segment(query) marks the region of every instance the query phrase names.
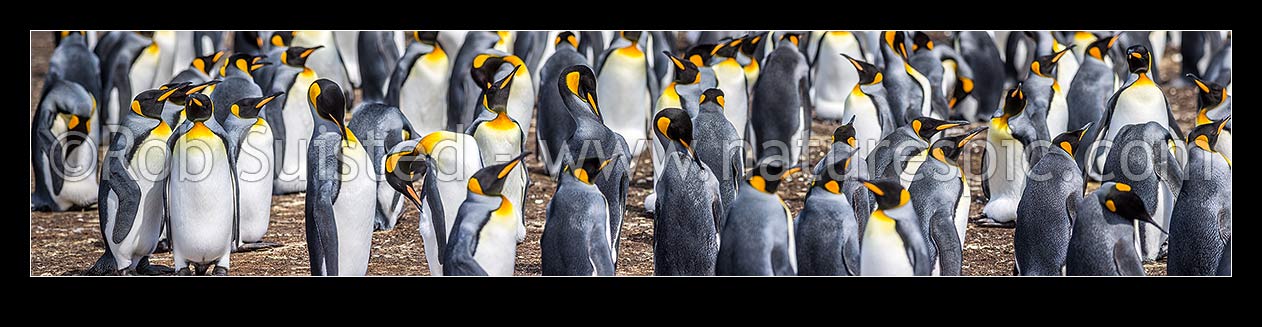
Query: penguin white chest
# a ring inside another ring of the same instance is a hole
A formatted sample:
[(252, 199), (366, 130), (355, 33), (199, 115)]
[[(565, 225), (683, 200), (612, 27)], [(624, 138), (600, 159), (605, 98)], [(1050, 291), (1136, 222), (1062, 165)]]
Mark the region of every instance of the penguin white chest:
[(443, 130), (447, 123), (446, 114), (447, 104), (446, 93), (449, 86), (448, 72), (450, 64), (445, 55), (433, 53), (419, 57), (413, 65), (406, 79), (401, 86), (399, 98), (400, 109), (419, 135), (425, 135), (431, 132)]
[(271, 203), (271, 197), (273, 186), (274, 164), (273, 139), (271, 128), (263, 119), (260, 119), (247, 131), (237, 158), (237, 183), (239, 190), (240, 237), (243, 242), (255, 242), (260, 241), (266, 232), (270, 221)]
[(863, 93), (855, 86), (847, 99), (844, 113), (841, 118), (841, 121), (848, 121), (853, 118), (854, 122), (852, 125), (855, 130), (856, 145), (859, 147), (859, 158), (866, 160), (868, 153), (874, 149), (882, 136), (882, 130), (877, 109), (872, 98)]
[[(170, 134), (170, 129), (163, 125), (150, 132), (149, 136), (135, 146), (139, 147), (127, 167), (129, 176), (136, 181), (139, 191), (139, 203), (131, 229), (122, 240), (113, 239), (112, 233), (106, 233), (108, 243), (120, 269), (124, 267), (134, 267), (137, 260), (152, 253), (153, 247), (158, 240), (164, 218), (164, 189), (154, 187), (159, 178), (167, 173), (167, 150), (166, 141)], [(113, 231), (116, 222), (119, 195), (110, 190), (105, 200), (112, 211), (106, 212), (106, 231)]]
[(921, 151), (907, 161), (906, 165), (900, 175), (900, 182), (904, 188), (908, 188), (916, 176), (916, 174), (927, 158), (928, 149), (926, 149)]
[[(96, 202), (99, 190), (97, 174), (97, 145), (90, 137), (85, 139), (81, 144), (67, 154), (63, 161), (63, 167), (46, 167), (55, 169), (52, 174), (60, 174), (63, 179), (62, 189), (59, 194), (54, 194), (54, 201), (62, 208), (68, 208), (76, 206), (86, 206)], [(62, 117), (58, 116), (53, 125), (52, 132), (54, 136), (68, 135), (65, 122)], [(50, 156), (62, 156), (62, 153), (49, 153)], [(62, 150), (68, 149), (68, 144), (62, 143)], [(55, 142), (65, 142), (63, 138)]]
[[(858, 72), (845, 58), (839, 55), (843, 53), (858, 58), (862, 57), (857, 40), (848, 32), (830, 32), (822, 38), (816, 65), (815, 93), (814, 97), (817, 117), (824, 119), (840, 119), (844, 112), (847, 97), (859, 80)], [(844, 35), (833, 35), (833, 33), (844, 33)]]
[(747, 78), (744, 73), (743, 69), (735, 59), (728, 59), (712, 67), (717, 80), (717, 87), (723, 91), (724, 95), (725, 103), (723, 112), (725, 116), (733, 126), (737, 128), (738, 133), (743, 133), (748, 120), (748, 98), (746, 93), (747, 87)]
[(910, 76), (915, 80), (922, 95), (921, 108), (921, 115), (938, 119), (945, 119), (942, 117), (936, 113), (932, 112), (931, 105), (932, 98), (931, 85), (926, 77), (908, 64), (905, 63), (905, 69)]
[(878, 210), (871, 215), (865, 229), (861, 247), (860, 268), (860, 276), (913, 276), (914, 271), (902, 238), (895, 228), (896, 222), (886, 215), (884, 211)]
[(1047, 126), (1050, 138), (1054, 138), (1058, 135), (1067, 131), (1068, 120), (1069, 114), (1068, 110), (1066, 93), (1068, 82), (1063, 82), (1066, 80), (1059, 80), (1055, 82), (1058, 86), (1053, 89), (1053, 97), (1049, 105), (1047, 116)]
[(510, 204), (492, 212), (489, 220), (479, 233), (478, 240), (474, 255), (475, 260), (490, 276), (513, 276), (516, 253), (516, 225), (514, 216), (511, 212), (517, 212)]
[(1017, 207), (1026, 182), (1027, 166), (1024, 154), (1024, 146), (1008, 132), (1007, 125), (996, 125), (997, 118), (992, 120), (987, 133), (990, 144), (986, 149), (986, 158), (995, 164), (993, 169), (986, 173), (991, 174), (986, 180), (990, 190), (990, 198), (983, 211), (987, 217), (999, 222), (1006, 222), (1015, 220)]
[(1145, 77), (1141, 78), (1123, 91), (1118, 96), (1113, 113), (1109, 123), (1109, 130), (1105, 137), (1109, 140), (1113, 140), (1119, 130), (1124, 126), (1138, 123), (1155, 122), (1168, 129), (1167, 108), (1165, 96), (1158, 87)]
[(176, 257), (192, 263), (207, 263), (216, 261), (228, 254), (232, 248), (234, 209), (234, 182), (224, 142), (206, 127), (197, 124), (175, 142), (171, 160), (171, 174), (167, 194), (170, 212), (172, 248)]
[(957, 168), (957, 174), (960, 174), (961, 186), (960, 197), (957, 202), (955, 210), (954, 221), (960, 245), (965, 243), (966, 230), (972, 201), (971, 188), (967, 179)]
[[(156, 88), (162, 84), (154, 85), (156, 81), (155, 78), (157, 73), (160, 51), (156, 45), (151, 45), (142, 51), (133, 63), (129, 72), (129, 79), (132, 94), (126, 95), (133, 100), (134, 97), (145, 90)], [(161, 81), (160, 83), (164, 83), (167, 81)]]
[(651, 105), (650, 95), (647, 85), (647, 67), (643, 53), (633, 47), (616, 50), (609, 54), (598, 78), (597, 93), (600, 100), (599, 107), (605, 123), (610, 129), (619, 134), (627, 141), (634, 158), (644, 148), (636, 144), (647, 139)]
[(523, 65), (514, 76), (507, 105), (508, 115), (520, 124), (523, 130), (528, 130), (532, 122), (536, 97), (535, 96), (534, 85), (527, 67)]
[(341, 168), (341, 181), (337, 201), (333, 203), (333, 207), (338, 239), (338, 275), (365, 275), (370, 254), (375, 204), (376, 185), (371, 174), (372, 165), (364, 148), (359, 142), (343, 142), (342, 153), (344, 163)]
[(289, 89), (286, 94), (290, 95), (283, 106), (282, 112), (284, 127), (284, 133), (282, 141), (284, 145), (282, 165), (278, 175), (275, 180), (275, 188), (284, 193), (295, 192), (305, 190), (306, 184), (306, 151), (314, 126), (313, 113), (305, 97), (301, 96), (307, 94), (310, 85), (318, 78), (314, 71), (306, 70), (297, 76), (294, 83)]

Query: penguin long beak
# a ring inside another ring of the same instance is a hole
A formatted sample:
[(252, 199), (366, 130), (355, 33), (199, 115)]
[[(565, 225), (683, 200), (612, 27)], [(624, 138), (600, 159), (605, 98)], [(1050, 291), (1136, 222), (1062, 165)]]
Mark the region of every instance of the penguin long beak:
[(1053, 64), (1054, 63), (1058, 63), (1061, 58), (1067, 53), (1071, 50), (1077, 46), (1072, 44), (1069, 46), (1057, 53), (1055, 55), (1052, 59)]
[(1185, 76), (1193, 80), (1195, 84), (1199, 87), (1202, 92), (1207, 93), (1211, 92), (1208, 85), (1201, 79), (1196, 76), (1196, 75), (1192, 73), (1185, 74)]

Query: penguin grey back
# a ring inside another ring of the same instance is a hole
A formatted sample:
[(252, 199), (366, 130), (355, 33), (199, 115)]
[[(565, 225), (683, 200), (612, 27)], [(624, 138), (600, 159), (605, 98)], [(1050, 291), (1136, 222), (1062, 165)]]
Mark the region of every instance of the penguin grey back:
[[(786, 163), (790, 161), (791, 138), (797, 130), (802, 129), (801, 122), (804, 115), (808, 123), (810, 119), (807, 74), (808, 68), (803, 55), (793, 47), (782, 46), (775, 49), (767, 56), (765, 64), (754, 87), (753, 102), (750, 121), (754, 132), (756, 161), (761, 162), (768, 157), (779, 156)], [(809, 106), (804, 114), (801, 110), (804, 106)], [(803, 140), (809, 139), (809, 135), (804, 133)]]
[(358, 63), (360, 68), (363, 102), (384, 102), (387, 88), (386, 83), (394, 69), (400, 56), (392, 31), (360, 31), (357, 39)]

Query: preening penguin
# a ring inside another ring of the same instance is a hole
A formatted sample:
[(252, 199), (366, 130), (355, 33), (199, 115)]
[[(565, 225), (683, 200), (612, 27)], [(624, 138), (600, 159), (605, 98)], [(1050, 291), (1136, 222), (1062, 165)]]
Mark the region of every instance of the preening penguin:
[(1116, 276), (1120, 275), (1139, 276), (1146, 275), (1138, 251), (1135, 247), (1135, 224), (1155, 224), (1139, 195), (1132, 191), (1132, 187), (1128, 184), (1117, 182), (1105, 182), (1097, 190), (1078, 201), (1076, 210), (1070, 219), (1074, 221), (1066, 261), (1066, 275), (1073, 276), (1091, 275), (1096, 276)]
[(918, 218), (918, 224), (926, 238), (931, 257), (936, 262), (934, 271), (945, 276), (957, 276), (961, 274), (962, 254), (964, 239), (972, 196), (967, 180), (957, 162), (971, 139), (987, 128), (982, 127), (954, 137), (943, 137), (932, 144), (928, 150), (930, 159), (926, 160), (915, 172), (915, 176), (908, 189), (912, 196), (912, 204)]
[(448, 107), (447, 91), (451, 68), (450, 61), (444, 48), (437, 40), (438, 32), (413, 31), (410, 37), (417, 41), (408, 44), (406, 51), (400, 59), (389, 79), (389, 87), (385, 103), (397, 106), (416, 130), (418, 136), (446, 129), (448, 124), (446, 111)]
[(745, 276), (795, 275), (797, 268), (793, 216), (776, 191), (783, 180), (801, 169), (798, 165), (785, 170), (779, 161), (770, 160), (761, 162), (754, 168), (720, 224), (720, 244), (716, 266), (716, 275)]
[[(549, 176), (556, 178), (560, 176), (562, 168), (568, 160), (561, 155), (568, 152), (564, 143), (576, 126), (565, 99), (571, 93), (568, 80), (562, 75), (562, 71), (572, 66), (587, 65), (585, 58), (577, 50), (578, 40), (572, 32), (567, 31), (559, 33), (553, 43), (555, 50), (541, 68), (537, 111), (536, 134), (539, 156)], [(580, 87), (595, 93), (595, 79), (578, 80), (573, 94), (578, 95)]]
[(345, 107), (344, 94), (340, 87), (331, 80), (322, 78), (311, 84), (305, 94), (315, 120), (307, 151), (306, 189), (305, 212), (306, 237), (312, 275), (365, 275), (370, 255), (377, 188), (372, 173), (372, 166), (366, 147), (344, 123)]
[(1159, 230), (1169, 226), (1172, 210), (1184, 179), (1183, 169), (1170, 150), (1177, 141), (1160, 124), (1153, 122), (1123, 126), (1119, 131), (1116, 140), (1109, 154), (1109, 159), (1104, 167), (1103, 176), (1112, 181), (1124, 182), (1134, 188), (1134, 193), (1140, 196), (1148, 213), (1157, 224), (1157, 228), (1143, 225), (1137, 227), (1140, 233), (1138, 237), (1142, 258), (1147, 261), (1155, 260), (1164, 255), (1167, 236)]
[[(846, 98), (845, 109), (841, 120), (849, 122), (855, 143), (850, 146), (864, 149), (855, 154), (860, 161), (866, 162), (871, 149), (875, 149), (881, 139), (894, 131), (896, 127), (895, 119), (887, 101), (887, 93), (882, 83), (884, 75), (878, 68), (866, 62), (858, 60), (846, 54), (842, 54), (853, 66), (858, 73), (859, 79)], [(834, 142), (845, 140), (835, 140)]]
[(98, 206), (101, 235), (106, 251), (85, 274), (91, 275), (117, 274), (134, 271), (146, 275), (174, 272), (170, 267), (150, 266), (147, 259), (157, 246), (165, 221), (165, 187), (168, 165), (168, 152), (167, 141), (172, 129), (161, 119), (163, 96), (176, 90), (148, 90), (132, 101), (131, 110), (121, 113), (119, 129), (127, 132), (116, 132), (110, 136), (116, 139), (107, 153), (102, 171), (104, 175), (99, 190), (101, 200)]
[(912, 119), (910, 123), (899, 127), (875, 144), (876, 148), (867, 158), (871, 175), (875, 178), (899, 178), (903, 184), (909, 185), (919, 167), (927, 158), (929, 145), (934, 141), (939, 133), (947, 129), (969, 124), (965, 121), (945, 121), (923, 116)]
[[(530, 85), (515, 85), (514, 79), (529, 76), (518, 73), (525, 66), (518, 64), (503, 78), (494, 82), (482, 91), (481, 100), (478, 104), (479, 114), (465, 132), (476, 139), (481, 153), (482, 162), (489, 164), (503, 163), (525, 152), (526, 129), (515, 119), (509, 115), (508, 108), (512, 103), (512, 90), (520, 87), (530, 89)], [(517, 243), (525, 241), (524, 210), (524, 203), (527, 189), (530, 183), (526, 169), (523, 165), (518, 169), (510, 172), (503, 188), (503, 193), (515, 209), (514, 216), (518, 222)]]
[[(700, 111), (698, 102), (692, 99), (699, 99), (707, 84), (714, 87), (717, 82), (712, 74), (707, 78), (701, 69), (713, 70), (699, 62), (703, 61), (702, 54), (695, 55), (696, 61), (682, 59), (664, 52), (672, 63), (673, 71), (673, 79), (662, 91), (656, 103), (655, 113), (668, 108), (681, 108), (692, 117), (697, 117)], [(659, 179), (665, 163), (663, 161), (667, 154), (664, 147), (667, 142), (658, 138), (658, 133), (652, 133), (652, 156), (654, 171), (654, 184)], [(646, 211), (651, 212), (655, 210), (656, 193), (649, 193), (644, 202)], [(743, 135), (744, 127), (735, 128), (739, 135)], [(725, 111), (724, 115), (731, 124), (729, 113)], [(737, 124), (732, 124), (734, 128)]]
[(1004, 96), (1004, 63), (995, 41), (986, 31), (961, 31), (955, 39), (955, 49), (973, 71), (974, 90), (972, 92), (972, 97), (977, 99), (977, 118), (983, 121), (987, 119), (986, 115), (1000, 109), (1000, 103)]
[(861, 244), (860, 265), (860, 276), (929, 276), (932, 272), (934, 264), (927, 242), (927, 238), (923, 235), (910, 194), (897, 180), (889, 178), (874, 180), (860, 180), (865, 187), (876, 196), (878, 207), (873, 213), (866, 224)]
[[(408, 140), (421, 138), (421, 134), (413, 129), (409, 121), (397, 107), (379, 103), (366, 103), (361, 105), (347, 124), (347, 128), (355, 134), (362, 143), (370, 145), (367, 149), (368, 156), (373, 166), (374, 174), (379, 176), (388, 173), (385, 169), (388, 152), (401, 142)], [(383, 179), (377, 179), (376, 194), (377, 201), (374, 219), (374, 230), (390, 230), (394, 228), (403, 210), (403, 203), (399, 192), (392, 191), (388, 182)]]
[[(983, 223), (1008, 225), (1017, 219), (1017, 210), (1025, 184), (1029, 166), (1035, 164), (1027, 155), (1026, 147), (1037, 140), (1046, 126), (1039, 123), (1038, 118), (1025, 111), (1028, 101), (1021, 82), (1007, 93), (1004, 102), (1004, 107), (993, 115), (989, 122), (987, 140), (990, 144), (986, 149), (983, 163), (989, 173), (983, 175), (983, 189), (988, 201), (983, 210)], [(1041, 156), (1041, 153), (1036, 153), (1029, 156)]]
[(1148, 122), (1154, 122), (1167, 129), (1175, 139), (1173, 151), (1181, 163), (1186, 161), (1186, 148), (1182, 139), (1183, 134), (1177, 124), (1164, 93), (1157, 85), (1149, 73), (1155, 70), (1148, 48), (1136, 44), (1126, 50), (1126, 63), (1131, 76), (1127, 78), (1128, 83), (1119, 89), (1109, 100), (1104, 115), (1100, 118), (1099, 129), (1092, 132), (1088, 139), (1094, 140), (1086, 161), (1086, 170), (1091, 179), (1100, 179), (1100, 174), (1111, 152), (1107, 149), (1114, 144), (1119, 131), (1123, 126)]
[(1052, 142), (1053, 147), (1031, 168), (1018, 206), (1014, 237), (1015, 262), (1017, 273), (1024, 276), (1062, 276), (1073, 224), (1073, 212), (1081, 198), (1085, 185), (1079, 168), (1073, 160), (1075, 154), (1081, 150), (1081, 141), (1091, 123), (1081, 128), (1058, 135)]
[(719, 232), (725, 207), (720, 194), (720, 184), (712, 170), (699, 156), (700, 149), (694, 141), (694, 123), (684, 110), (676, 108), (667, 108), (657, 113), (654, 118), (655, 133), (668, 151), (663, 161), (664, 165), (662, 174), (656, 181), (654, 189), (659, 198), (655, 201), (654, 216), (654, 275), (714, 275), (716, 256), (719, 250)]
[[(497, 50), (491, 49), (479, 54), (474, 58), (471, 74), (472, 78), (481, 90), (487, 89), (489, 85), (503, 78), (508, 74), (513, 74), (511, 81), (512, 87), (501, 89), (507, 93), (506, 111), (509, 117), (521, 124), (523, 131), (528, 131), (533, 120), (536, 97), (532, 77), (525, 64), (519, 57)], [(479, 118), (475, 115), (475, 121)], [(478, 110), (479, 115), (483, 112)]]
[[(86, 33), (81, 31), (60, 31), (57, 35), (61, 38), (49, 59), (49, 67), (45, 77), (43, 94), (47, 94), (49, 87), (53, 86), (54, 81), (73, 82), (82, 87), (89, 95), (94, 108), (96, 101), (104, 98), (102, 90), (102, 75), (99, 57), (89, 47)], [(87, 134), (87, 138), (91, 139), (93, 145), (100, 144), (101, 135), (95, 133), (101, 133), (99, 115), (94, 109), (88, 112), (89, 120), (84, 121), (96, 132)], [(130, 94), (126, 96), (134, 96)]]
[[(320, 77), (329, 79), (341, 86), (347, 86), (342, 90), (346, 99), (354, 99), (352, 88), (352, 81), (348, 72), (332, 31), (325, 30), (321, 31), (292, 31), (292, 41), (286, 44), (291, 47), (305, 47), (328, 48), (324, 51), (320, 51), (312, 54), (307, 59), (306, 66), (314, 70)], [(350, 110), (351, 102), (347, 101), (345, 110)]]
[(766, 65), (759, 77), (761, 82), (755, 85), (751, 115), (751, 123), (753, 134), (749, 136), (753, 141), (757, 163), (772, 159), (788, 164), (797, 163), (807, 154), (812, 108), (809, 97), (808, 67), (804, 57), (797, 49), (799, 35), (795, 34), (787, 34), (781, 38), (779, 46), (767, 56)]
[(35, 191), (31, 196), (31, 211), (64, 211), (87, 207), (98, 202), (98, 187), (97, 181), (98, 153), (97, 143), (92, 136), (93, 115), (96, 110), (96, 103), (91, 93), (78, 84), (67, 80), (50, 80), (41, 97), (31, 125), (31, 157), (34, 174)]
[(460, 206), (444, 253), (443, 266), (443, 274), (450, 276), (486, 275), (499, 276), (513, 275), (516, 255), (516, 234), (519, 212), (502, 192), (512, 170), (518, 166), (527, 153), (523, 154), (507, 162), (486, 166), (469, 178), (467, 189), (467, 198)]
[[(744, 141), (740, 139), (736, 129), (723, 115), (726, 108), (726, 102), (724, 92), (716, 87), (704, 91), (700, 98), (700, 111), (692, 121), (692, 140), (690, 146), (694, 148), (698, 158), (708, 166), (708, 170), (713, 173), (719, 184), (724, 209), (732, 203), (743, 179), (745, 159), (744, 150)], [(674, 164), (669, 162), (665, 165)]]
[(855, 276), (859, 274), (860, 246), (859, 236), (860, 226), (855, 218), (855, 209), (848, 200), (843, 184), (846, 183), (849, 167), (854, 160), (853, 152), (847, 149), (840, 153), (829, 153), (836, 156), (824, 157), (817, 167), (825, 170), (815, 172), (816, 178), (807, 194), (803, 209), (795, 220), (795, 244), (798, 267), (797, 274), (803, 276)]
[(639, 161), (637, 159), (647, 144), (649, 121), (653, 107), (653, 101), (657, 86), (655, 74), (649, 65), (648, 57), (640, 44), (641, 38), (646, 32), (634, 31), (619, 31), (619, 38), (627, 45), (619, 47), (612, 47), (604, 52), (599, 62), (594, 66), (597, 78), (597, 93), (604, 101), (601, 105), (605, 125), (618, 134), (627, 142), (630, 152), (628, 159), (632, 172)]
[(554, 194), (546, 209), (546, 221), (540, 242), (540, 246), (543, 275), (550, 276), (614, 276), (614, 265), (612, 257), (612, 241), (609, 235), (610, 214), (604, 197), (593, 183), (603, 167), (610, 163), (613, 159), (586, 158), (576, 161), (579, 165), (565, 169)]
[[(1168, 275), (1230, 275), (1230, 250), (1232, 210), (1232, 180), (1230, 159), (1215, 149), (1216, 142), (1220, 142), (1228, 118), (1197, 126), (1187, 138), (1192, 141), (1187, 168), (1188, 178), (1184, 183), (1173, 209), (1170, 224), (1167, 269)], [(1227, 266), (1224, 272), (1223, 260)]]
[(276, 99), (281, 93), (274, 93), (268, 96), (244, 98), (221, 110), (230, 112), (223, 124), (229, 144), (234, 151), (228, 154), (235, 164), (236, 174), (235, 184), (238, 189), (239, 223), (239, 241), (236, 250), (251, 250), (279, 246), (279, 243), (261, 241), (269, 227), (271, 210), (274, 173), (272, 166), (274, 162), (274, 139), (271, 128), (262, 113), (265, 106)]
[(306, 66), (306, 59), (321, 48), (289, 47), (281, 52), (280, 59), (281, 65), (276, 67), (274, 79), (270, 86), (269, 92), (285, 92), (270, 105), (265, 107), (265, 116), (273, 130), (273, 135), (277, 138), (274, 144), (275, 172), (273, 194), (288, 194), (306, 191), (308, 183), (303, 179), (308, 175), (306, 157), (302, 152), (312, 139), (316, 117), (320, 114), (312, 110), (308, 100), (303, 95), (309, 94), (309, 88), (319, 77), (317, 73)]
[(212, 263), (215, 267), (211, 275), (227, 275), (230, 265), (230, 254), (237, 246), (239, 239), (239, 218), (237, 178), (235, 158), (229, 156), (237, 151), (237, 144), (233, 144), (223, 128), (213, 120), (213, 104), (211, 98), (202, 94), (188, 95), (187, 104), (184, 110), (187, 120), (172, 133), (168, 142), (171, 175), (166, 186), (165, 201), (173, 259), (178, 275), (190, 275), (194, 272), (187, 266), (192, 265), (198, 275), (203, 275)]

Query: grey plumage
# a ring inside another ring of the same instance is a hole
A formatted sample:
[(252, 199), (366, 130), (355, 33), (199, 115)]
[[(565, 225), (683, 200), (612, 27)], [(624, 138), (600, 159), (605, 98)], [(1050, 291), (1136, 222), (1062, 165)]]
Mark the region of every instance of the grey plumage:
[[(373, 166), (374, 172), (379, 176), (385, 173), (384, 160), (389, 151), (402, 141), (420, 138), (400, 110), (394, 106), (378, 103), (363, 103), (349, 121), (347, 126), (365, 146)], [(391, 198), (389, 207), (383, 207), (379, 200), (374, 217), (374, 230), (388, 230), (393, 229), (401, 212), (393, 212), (395, 207), (402, 202), (401, 195), (397, 192), (391, 192), (385, 195), (379, 194), (378, 198), (383, 196)], [(378, 190), (383, 189), (380, 185), (386, 183), (385, 179), (380, 179)]]
[(475, 31), (469, 31), (453, 62), (447, 95), (448, 108), (447, 113), (447, 131), (458, 131), (460, 126), (464, 126), (472, 122), (477, 112), (474, 103), (481, 90), (474, 82), (470, 70), (474, 57), (486, 50), (491, 48), (499, 40), (499, 36), (495, 32)]
[[(96, 174), (96, 142), (92, 142), (89, 130), (91, 113), (96, 109), (90, 94), (85, 88), (72, 81), (54, 79), (48, 81), (36, 110), (31, 127), (31, 150), (35, 189), (31, 199), (32, 210), (41, 211), (65, 211), (73, 208), (63, 207), (54, 199), (63, 192), (63, 186), (68, 182), (65, 177), (82, 178), (92, 178), (96, 176), (69, 175), (75, 173)], [(78, 121), (78, 125), (58, 135), (53, 134), (57, 117), (62, 114), (69, 115)], [(88, 162), (69, 162), (75, 150), (92, 152)], [(72, 170), (67, 167), (77, 167), (84, 164), (92, 166)], [(90, 203), (80, 203), (71, 207), (92, 205)]]
[(1071, 130), (1080, 128), (1088, 123), (1097, 122), (1106, 109), (1106, 103), (1113, 92), (1114, 75), (1111, 69), (1105, 62), (1090, 56), (1085, 56), (1074, 79), (1070, 84), (1070, 88), (1067, 97), (1069, 113), (1069, 120), (1067, 128)]
[(654, 121), (669, 121), (669, 127), (664, 131), (658, 126), (654, 131), (667, 153), (663, 161), (663, 170), (654, 187), (657, 197), (654, 210), (654, 251), (655, 275), (714, 275), (716, 258), (719, 249), (719, 234), (725, 212), (720, 193), (720, 182), (715, 178), (711, 168), (697, 158), (699, 154), (684, 146), (694, 137), (692, 131), (682, 125), (692, 126), (693, 122), (688, 121), (687, 114), (678, 108), (667, 108), (658, 113)]
[[(809, 138), (810, 132), (809, 123), (812, 117), (809, 94), (808, 69), (804, 56), (786, 39), (780, 41), (781, 44), (767, 56), (764, 66), (754, 87), (750, 124), (752, 128), (755, 153), (755, 161), (761, 162), (770, 157), (778, 157), (786, 164), (802, 160), (793, 156), (793, 147), (798, 146), (805, 148), (806, 144), (791, 144), (793, 135), (800, 133), (801, 140), (805, 143)], [(809, 151), (801, 151), (797, 153), (804, 157)]]
[[(389, 85), (386, 85), (387, 80), (391, 80), (392, 74), (400, 57), (397, 47), (393, 38), (394, 32), (388, 31), (360, 31), (357, 40), (357, 51), (362, 91), (363, 102), (385, 102)], [(392, 105), (398, 106), (397, 99)]]
[[(1232, 209), (1232, 174), (1230, 164), (1219, 154), (1195, 146), (1190, 148), (1188, 164), (1186, 171), (1188, 175), (1173, 207), (1169, 228), (1169, 254), (1167, 264), (1167, 274), (1172, 276), (1187, 275), (1230, 275), (1230, 249)], [(1211, 125), (1202, 126), (1193, 131), (1193, 135), (1217, 128), (1221, 123), (1216, 121)], [(1212, 143), (1206, 142), (1213, 150)]]
[[(1183, 180), (1183, 170), (1170, 152), (1168, 141), (1174, 140), (1161, 125), (1155, 122), (1124, 126), (1120, 129), (1103, 170), (1105, 180), (1124, 182), (1133, 187), (1135, 193), (1141, 197), (1148, 212), (1163, 227), (1168, 226), (1172, 207), (1177, 200)], [(1168, 237), (1151, 226), (1140, 225), (1141, 254), (1145, 260), (1155, 260), (1164, 254), (1163, 245)]]
[(537, 111), (536, 134), (540, 156), (548, 160), (539, 160), (545, 163), (546, 172), (553, 177), (559, 176), (562, 165), (565, 160), (561, 155), (568, 152), (564, 143), (570, 135), (570, 131), (574, 130), (576, 123), (564, 99), (570, 92), (565, 88), (565, 82), (560, 74), (564, 69), (578, 65), (587, 66), (587, 60), (569, 42), (560, 42), (556, 45), (556, 51), (550, 56), (541, 69), (540, 74)]
[(448, 240), (443, 263), (443, 276), (487, 276), (487, 272), (480, 266), (474, 258), (480, 232), (490, 219), (491, 212), (497, 209), (503, 200), (497, 196), (493, 197), (470, 192), (465, 201), (460, 205), (454, 227)]
[(1004, 64), (994, 41), (989, 34), (983, 31), (963, 31), (958, 33), (955, 46), (960, 55), (973, 71), (974, 90), (971, 95), (978, 99), (978, 116), (983, 117), (1000, 109), (999, 105), (1003, 96), (1004, 78)]
[(1073, 224), (1071, 211), (1076, 210), (1077, 203), (1082, 197), (1084, 183), (1080, 170), (1069, 153), (1053, 148), (1045, 154), (1043, 159), (1031, 168), (1017, 211), (1016, 229), (1014, 235), (1014, 249), (1017, 267), (1020, 275), (1061, 275), (1069, 245)]
[(699, 112), (693, 122), (693, 145), (698, 156), (706, 165), (716, 178), (719, 184), (721, 197), (724, 208), (730, 206), (735, 197), (743, 178), (745, 156), (743, 142), (736, 129), (726, 118), (723, 113), (724, 107), (715, 101), (709, 101), (722, 95), (722, 91), (715, 89), (706, 90), (706, 102), (701, 103)]
[(796, 275), (795, 270), (789, 258), (796, 255), (788, 236), (792, 227), (788, 223), (787, 211), (777, 195), (763, 192), (747, 184), (741, 187), (733, 206), (728, 210), (727, 217), (720, 234), (721, 238), (716, 267), (716, 275), (758, 275), (769, 276)]
[[(856, 209), (850, 205), (844, 187), (840, 187), (839, 180), (850, 180), (844, 176), (845, 171), (834, 171), (818, 171), (815, 176), (820, 176), (811, 188), (806, 197), (803, 208), (795, 220), (795, 253), (798, 264), (797, 275), (810, 276), (825, 275), (854, 276), (859, 274), (859, 236), (862, 230), (855, 216)], [(848, 164), (843, 161), (826, 165), (824, 160), (817, 168), (831, 167), (845, 169)], [(840, 193), (834, 193), (830, 187), (836, 187)], [(850, 158), (847, 152), (845, 161)]]
[(1066, 258), (1066, 274), (1072, 276), (1093, 275), (1091, 276), (1144, 275), (1144, 271), (1135, 245), (1133, 220), (1124, 217), (1105, 208), (1106, 194), (1113, 191), (1116, 184), (1112, 182), (1106, 182), (1096, 191), (1079, 200), (1076, 207), (1073, 229)]
[(588, 276), (592, 275), (609, 276), (614, 275), (614, 264), (611, 253), (608, 224), (609, 212), (604, 198), (595, 185), (585, 183), (569, 173), (564, 173), (546, 211), (546, 224), (540, 240), (541, 260), (543, 275), (550, 276)]

